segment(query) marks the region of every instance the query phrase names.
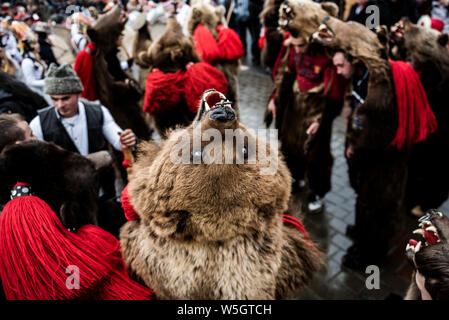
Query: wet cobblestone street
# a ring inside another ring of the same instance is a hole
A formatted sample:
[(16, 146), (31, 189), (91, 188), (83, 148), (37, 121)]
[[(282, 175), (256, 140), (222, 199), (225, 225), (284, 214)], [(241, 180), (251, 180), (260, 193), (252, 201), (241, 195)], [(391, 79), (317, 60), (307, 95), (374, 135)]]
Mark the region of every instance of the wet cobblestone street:
[[(349, 185), (346, 161), (343, 155), (344, 139), (346, 125), (343, 119), (339, 117), (334, 121), (331, 147), (334, 158), (334, 162), (332, 178), (332, 190), (325, 196), (325, 209), (323, 213), (312, 215), (305, 215), (301, 209), (301, 195), (296, 193), (292, 196), (289, 214), (300, 218), (311, 237), (326, 255), (327, 265), (308, 288), (299, 293), (294, 299), (385, 299), (394, 295), (403, 297), (409, 284), (412, 270), (405, 258), (405, 246), (417, 224), (417, 218), (409, 215), (406, 220), (406, 225), (403, 233), (397, 235), (394, 242), (396, 245), (390, 249), (387, 265), (380, 268), (380, 289), (368, 290), (365, 285), (365, 281), (369, 274), (353, 271), (341, 266), (341, 260), (347, 248), (352, 245), (352, 240), (345, 236), (346, 225), (354, 223), (355, 194)], [(272, 82), (269, 74), (262, 68), (244, 66), (239, 76), (239, 102), (242, 122), (248, 127), (254, 129), (265, 128), (263, 121), (264, 110), (270, 93)], [(440, 209), (447, 215), (449, 214), (449, 201), (446, 201)]]

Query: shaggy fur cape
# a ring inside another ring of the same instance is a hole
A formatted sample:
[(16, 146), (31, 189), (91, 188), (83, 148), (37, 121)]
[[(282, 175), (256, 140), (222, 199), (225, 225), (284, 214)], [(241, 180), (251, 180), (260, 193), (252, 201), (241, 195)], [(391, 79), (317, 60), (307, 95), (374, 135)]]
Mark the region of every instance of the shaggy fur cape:
[[(245, 147), (259, 140), (236, 120), (221, 122), (209, 118), (211, 111), (206, 111), (201, 120), (184, 129), (175, 131), (160, 145), (149, 143), (141, 143), (139, 160), (134, 164), (128, 190), (132, 205), (142, 219), (127, 222), (122, 228), (120, 238), (125, 262), (130, 272), (152, 289), (158, 299), (263, 299), (286, 298), (309, 282), (321, 264), (321, 254), (301, 232), (282, 223), (282, 215), (287, 208), (290, 192), (291, 176), (282, 159), (269, 143), (262, 142), (268, 151), (268, 160), (277, 165), (277, 171), (272, 175), (261, 175), (260, 170), (268, 166), (258, 161), (254, 164), (249, 164), (242, 149), (223, 149), (223, 162), (226, 152), (233, 156), (233, 164), (175, 164), (171, 159), (170, 153), (180, 147), (189, 147), (192, 137), (210, 128), (216, 128), (224, 138), (224, 129), (241, 129), (236, 133), (239, 139), (246, 135)], [(201, 148), (204, 162), (207, 157), (204, 142)], [(192, 150), (189, 156), (196, 157), (197, 153)], [(219, 142), (219, 147), (226, 148), (224, 143)], [(238, 158), (244, 163), (235, 164)], [(202, 126), (199, 132), (193, 129), (198, 127)]]

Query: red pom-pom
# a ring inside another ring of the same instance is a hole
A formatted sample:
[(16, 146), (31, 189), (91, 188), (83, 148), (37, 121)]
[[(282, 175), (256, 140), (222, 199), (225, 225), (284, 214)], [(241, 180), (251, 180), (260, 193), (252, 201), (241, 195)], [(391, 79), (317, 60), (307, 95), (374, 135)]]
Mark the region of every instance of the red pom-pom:
[(126, 169), (130, 166), (131, 163), (130, 160), (126, 159), (122, 162), (122, 166)]
[(132, 220), (136, 220), (140, 219), (140, 217), (134, 209), (130, 202), (130, 198), (128, 192), (128, 186), (126, 186), (123, 190), (121, 194), (121, 198), (122, 206), (123, 207), (126, 219), (130, 221)]
[(221, 27), (222, 28), (217, 28), (218, 34), (218, 46), (220, 53), (220, 58), (224, 60), (232, 60), (239, 59), (243, 56), (244, 52), (243, 45), (237, 33), (233, 29)]
[(194, 44), (196, 52), (199, 54), (204, 62), (212, 63), (221, 58), (222, 54), (216, 39), (213, 36), (209, 30), (205, 26), (200, 24), (196, 28), (193, 35)]
[(146, 86), (143, 110), (151, 114), (156, 114), (164, 112), (177, 107), (182, 94), (185, 76), (181, 69), (175, 73), (164, 73), (158, 70), (154, 71), (148, 74), (146, 82)]

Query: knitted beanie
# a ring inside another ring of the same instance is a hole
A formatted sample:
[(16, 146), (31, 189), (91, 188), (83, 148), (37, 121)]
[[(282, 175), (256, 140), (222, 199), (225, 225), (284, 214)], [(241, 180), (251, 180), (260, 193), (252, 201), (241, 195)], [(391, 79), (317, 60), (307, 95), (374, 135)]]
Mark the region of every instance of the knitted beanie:
[(52, 64), (50, 67), (47, 75), (44, 82), (44, 93), (51, 95), (59, 95), (76, 93), (80, 93), (83, 91), (83, 87), (81, 81), (75, 72), (69, 64), (65, 64), (58, 67), (56, 64)]

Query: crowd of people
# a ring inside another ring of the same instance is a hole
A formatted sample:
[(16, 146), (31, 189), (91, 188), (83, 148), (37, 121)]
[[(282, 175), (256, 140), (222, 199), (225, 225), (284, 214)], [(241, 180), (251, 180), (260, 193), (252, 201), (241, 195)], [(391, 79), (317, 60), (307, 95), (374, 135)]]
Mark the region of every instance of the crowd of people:
[[(393, 235), (407, 214), (432, 221), (446, 218), (430, 210), (438, 207), (449, 198), (449, 168), (440, 154), (449, 151), (449, 115), (444, 100), (445, 90), (449, 88), (449, 2), (445, 0), (369, 0), (320, 2), (307, 1), (300, 6), (294, 1), (257, 0), (77, 1), (47, 1), (29, 0), (4, 2), (0, 7), (0, 174), (3, 180), (0, 190), (0, 257), (3, 261), (0, 276), (7, 299), (78, 299), (63, 287), (58, 294), (39, 284), (40, 291), (27, 286), (18, 291), (17, 286), (27, 276), (25, 268), (49, 258), (48, 268), (58, 262), (51, 253), (36, 246), (29, 260), (17, 258), (12, 239), (21, 243), (30, 235), (24, 227), (9, 237), (7, 232), (17, 227), (10, 216), (17, 214), (20, 198), (16, 194), (30, 188), (37, 197), (26, 204), (37, 214), (27, 223), (43, 224), (42, 215), (51, 212), (51, 228), (54, 238), (44, 237), (44, 227), (36, 231), (45, 247), (48, 241), (61, 241), (60, 252), (76, 251), (94, 282), (107, 277), (113, 285), (94, 292), (87, 290), (86, 297), (102, 299), (149, 299), (154, 292), (130, 278), (116, 248), (104, 256), (91, 243), (97, 236), (107, 248), (117, 246), (120, 228), (130, 216), (129, 205), (120, 204), (120, 198), (127, 198), (128, 168), (139, 155), (137, 148), (141, 140), (152, 140), (155, 129), (163, 141), (176, 128), (188, 126), (197, 118), (203, 92), (213, 88), (225, 94), (222, 105), (232, 102), (234, 115), (239, 120), (238, 74), (242, 59), (250, 55), (252, 66), (261, 67), (272, 76), (273, 85), (264, 117), (266, 124), (279, 130), (280, 148), (292, 178), (292, 193), (306, 191), (306, 215), (323, 213), (325, 196), (331, 189), (332, 157), (330, 146), (333, 121), (340, 115), (348, 122), (344, 155), (348, 163), (350, 184), (356, 193), (355, 222), (345, 233), (355, 241), (343, 259), (343, 266), (361, 271), (369, 264), (384, 265)], [(447, 272), (433, 279), (430, 264), (419, 260), (421, 244), (406, 246), (416, 271), (411, 282), (422, 292), (408, 294), (409, 298), (447, 298)], [(67, 168), (44, 179), (39, 174), (49, 168), (50, 156), (61, 160)], [(40, 150), (27, 170), (20, 171), (17, 160), (36, 148)], [(80, 213), (85, 208), (76, 202), (90, 193), (95, 195), (84, 217)], [(439, 243), (444, 241), (444, 223), (437, 222), (434, 231)], [(55, 199), (62, 182), (75, 185), (60, 199)], [(301, 20), (303, 9), (321, 19)], [(88, 173), (93, 174), (95, 182), (77, 184)], [(53, 144), (82, 158), (70, 157), (53, 148)], [(22, 266), (17, 277), (10, 277), (14, 264)], [(437, 260), (449, 271), (448, 255)], [(93, 255), (99, 256), (101, 267), (90, 262)], [(378, 12), (378, 26), (373, 24), (373, 12)], [(94, 223), (100, 228), (85, 228)], [(378, 11), (366, 10), (373, 5)], [(9, 202), (11, 187), (14, 195)]]

